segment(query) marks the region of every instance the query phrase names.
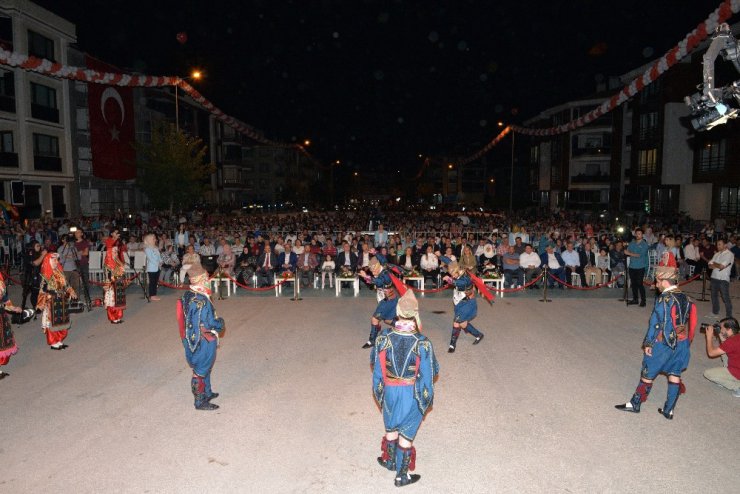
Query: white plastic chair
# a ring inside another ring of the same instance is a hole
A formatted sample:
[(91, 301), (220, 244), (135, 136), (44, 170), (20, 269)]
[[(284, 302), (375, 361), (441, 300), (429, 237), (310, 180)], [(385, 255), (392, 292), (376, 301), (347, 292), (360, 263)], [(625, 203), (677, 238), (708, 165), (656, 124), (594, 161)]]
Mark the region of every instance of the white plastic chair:
[(93, 281), (101, 281), (104, 277), (104, 272), (102, 266), (103, 252), (90, 250), (89, 253), (89, 265), (88, 269), (89, 275), (89, 279)]

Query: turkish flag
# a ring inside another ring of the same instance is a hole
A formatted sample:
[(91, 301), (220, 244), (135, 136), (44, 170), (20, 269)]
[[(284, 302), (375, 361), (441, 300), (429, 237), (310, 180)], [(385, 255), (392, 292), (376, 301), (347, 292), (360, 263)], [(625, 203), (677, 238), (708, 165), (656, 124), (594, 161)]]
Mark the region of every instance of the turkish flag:
[[(134, 146), (135, 136), (133, 98), (133, 89), (129, 87), (111, 86), (93, 83), (88, 83), (88, 99), (93, 175), (104, 179), (127, 180), (136, 178), (135, 150)], [(117, 68), (86, 55), (86, 66), (91, 69), (104, 72), (121, 72)]]

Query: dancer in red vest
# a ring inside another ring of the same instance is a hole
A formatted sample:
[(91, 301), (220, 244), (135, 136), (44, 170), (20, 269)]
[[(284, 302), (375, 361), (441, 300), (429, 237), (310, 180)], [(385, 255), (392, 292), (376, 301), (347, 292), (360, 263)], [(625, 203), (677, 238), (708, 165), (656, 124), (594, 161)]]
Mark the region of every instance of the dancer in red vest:
[[(8, 297), (5, 282), (1, 273), (0, 275), (0, 369), (4, 366), (8, 364), (12, 355), (16, 354), (18, 349), (15, 341), (10, 318), (7, 312), (21, 312), (21, 307), (14, 306)], [(1, 370), (0, 371), (0, 380), (9, 375)]]
[(123, 323), (123, 312), (126, 307), (126, 302), (125, 285), (123, 279), (125, 265), (119, 230), (115, 227), (111, 233), (110, 237), (104, 240), (106, 251), (104, 265), (107, 276), (107, 281), (105, 287), (104, 303), (107, 310), (107, 314), (109, 321), (113, 324), (118, 324)]
[(58, 262), (58, 253), (49, 253), (44, 258), (41, 264), (41, 291), (39, 295), (37, 307), (42, 310), (42, 328), (46, 336), (47, 342), (52, 350), (62, 350), (68, 347), (63, 342), (67, 335), (71, 324), (69, 310), (69, 298), (77, 299), (77, 295), (73, 289), (67, 286), (64, 274)]

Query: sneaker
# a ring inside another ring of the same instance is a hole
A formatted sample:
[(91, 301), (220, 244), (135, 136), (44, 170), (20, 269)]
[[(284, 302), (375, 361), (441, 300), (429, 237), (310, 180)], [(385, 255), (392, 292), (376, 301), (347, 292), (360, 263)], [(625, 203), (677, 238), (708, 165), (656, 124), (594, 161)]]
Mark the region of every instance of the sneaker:
[(739, 398), (740, 398), (740, 388), (737, 389), (733, 391), (733, 396)]

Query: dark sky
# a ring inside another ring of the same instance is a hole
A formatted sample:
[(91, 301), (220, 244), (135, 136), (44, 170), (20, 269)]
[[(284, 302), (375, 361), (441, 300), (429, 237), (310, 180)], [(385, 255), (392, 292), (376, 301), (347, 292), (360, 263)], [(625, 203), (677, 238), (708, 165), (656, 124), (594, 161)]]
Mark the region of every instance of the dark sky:
[[(282, 1), (276, 0), (145, 0), (35, 0), (40, 4), (76, 23), (80, 48), (110, 63), (156, 75), (186, 75), (192, 67), (202, 68), (208, 78), (197, 87), (227, 113), (263, 130), (268, 137), (279, 140), (312, 139), (311, 151), (322, 161), (340, 159), (355, 166), (418, 167), (417, 154), (450, 156), (471, 153), (495, 135), (497, 120), (520, 122), (551, 106), (594, 92), (597, 80), (626, 72), (666, 52), (720, 4), (720, 0), (548, 0), (433, 1), (307, 0)], [(187, 32), (188, 41), (181, 45), (176, 39), (177, 32)]]

